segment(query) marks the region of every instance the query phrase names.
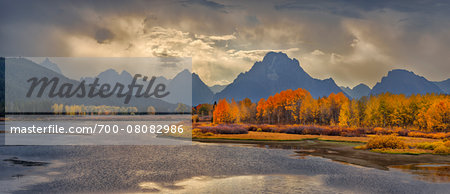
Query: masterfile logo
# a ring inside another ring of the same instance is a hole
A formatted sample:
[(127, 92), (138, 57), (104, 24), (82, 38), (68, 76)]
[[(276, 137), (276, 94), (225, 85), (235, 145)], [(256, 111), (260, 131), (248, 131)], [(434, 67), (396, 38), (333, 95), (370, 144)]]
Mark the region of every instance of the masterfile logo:
[[(37, 87), (38, 91), (35, 96), (38, 97), (42, 97), (46, 88), (51, 86), (47, 96), (50, 98), (58, 97), (63, 98), (71, 98), (73, 97), (82, 98), (86, 97), (91, 98), (98, 96), (102, 98), (107, 98), (115, 95), (119, 98), (124, 98), (124, 104), (129, 104), (130, 100), (133, 95), (133, 90), (136, 89), (135, 96), (137, 99), (142, 97), (147, 98), (154, 96), (156, 98), (163, 98), (170, 94), (170, 92), (166, 91), (166, 85), (162, 83), (155, 83), (156, 77), (152, 76), (150, 80), (149, 80), (147, 75), (142, 78), (143, 83), (148, 82), (145, 90), (144, 88), (144, 84), (138, 84), (137, 81), (142, 75), (137, 73), (133, 78), (132, 83), (127, 85), (117, 82), (113, 87), (107, 83), (99, 84), (101, 78), (95, 78), (94, 82), (90, 84), (86, 84), (84, 79), (74, 88), (74, 84), (70, 83), (60, 83), (60, 80), (57, 76), (50, 79), (46, 77), (39, 78), (33, 77), (26, 81), (31, 84), (26, 96), (30, 98)], [(154, 88), (153, 85), (157, 85)]]

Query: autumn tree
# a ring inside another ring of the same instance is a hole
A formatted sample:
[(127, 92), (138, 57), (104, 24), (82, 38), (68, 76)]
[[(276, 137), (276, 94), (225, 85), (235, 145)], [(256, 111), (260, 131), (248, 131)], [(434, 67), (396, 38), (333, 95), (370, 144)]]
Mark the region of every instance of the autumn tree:
[(230, 123), (232, 119), (231, 114), (231, 110), (229, 105), (225, 98), (221, 100), (219, 100), (219, 102), (215, 108), (214, 112), (213, 113), (213, 122), (217, 124), (224, 123)]
[(426, 112), (426, 118), (427, 128), (431, 131), (448, 131), (450, 126), (449, 124), (450, 122), (450, 102), (447, 98), (442, 100), (436, 100), (430, 107)]
[(176, 107), (175, 112), (180, 113), (185, 113), (190, 111), (191, 110), (187, 105), (182, 103), (178, 103), (177, 108)]
[(266, 112), (265, 114), (266, 108), (266, 100), (263, 98), (262, 97), (259, 101), (256, 110), (257, 108), (257, 113), (256, 115), (258, 120), (262, 121), (263, 123), (264, 121), (265, 116), (266, 118)]
[(230, 105), (230, 122), (235, 123), (239, 123), (240, 121), (240, 111), (239, 107), (237, 103), (233, 98)]
[(243, 122), (251, 122), (252, 120), (252, 118), (256, 118), (256, 106), (254, 103), (253, 104), (249, 98), (245, 98), (245, 99), (239, 102), (239, 113), (240, 121)]
[(214, 111), (214, 123), (249, 122), (255, 122), (275, 124), (287, 123), (296, 124), (305, 124), (336, 125), (352, 127), (415, 127), (422, 130), (433, 131), (449, 131), (449, 106), (450, 96), (442, 94), (413, 95), (409, 96), (386, 93), (377, 95), (373, 95), (359, 99), (349, 99), (342, 93), (336, 94), (332, 93), (328, 96), (316, 99), (312, 98), (310, 93), (303, 89), (299, 89), (293, 90), (289, 89), (280, 92), (268, 97), (267, 99), (261, 98), (257, 104), (252, 103), (249, 99), (245, 99), (239, 102), (232, 100), (230, 105), (226, 100), (220, 100)]
[(342, 126), (346, 126), (344, 127), (351, 125), (351, 116), (352, 118), (350, 103), (347, 101), (345, 101), (341, 106), (341, 107), (339, 115), (339, 125)]
[(156, 109), (152, 106), (148, 106), (147, 109), (147, 114), (155, 114), (156, 113)]
[(209, 104), (201, 104), (196, 107), (197, 111), (198, 114), (202, 116), (211, 115), (213, 108), (213, 106)]

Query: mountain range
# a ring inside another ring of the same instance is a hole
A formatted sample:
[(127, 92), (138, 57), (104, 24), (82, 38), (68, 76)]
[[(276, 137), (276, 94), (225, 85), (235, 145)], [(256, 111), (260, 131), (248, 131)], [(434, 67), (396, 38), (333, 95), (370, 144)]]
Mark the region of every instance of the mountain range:
[(251, 69), (247, 72), (239, 74), (235, 80), (221, 91), (217, 92), (213, 98), (213, 102), (223, 98), (230, 99), (241, 100), (247, 97), (256, 102), (261, 98), (265, 98), (286, 89), (292, 89), (303, 88), (309, 91), (314, 98), (326, 96), (332, 93), (344, 92), (348, 97), (358, 99), (364, 96), (375, 95), (388, 92), (394, 94), (406, 94), (404, 95), (433, 93), (440, 94), (450, 94), (450, 79), (434, 82), (427, 79), (410, 71), (399, 69), (392, 70), (377, 83), (372, 89), (364, 84), (359, 84), (353, 88), (345, 87), (338, 87), (332, 78), (321, 80), (313, 78), (304, 71), (296, 59), (292, 59), (283, 53), (270, 52), (265, 55), (262, 61), (255, 63)]
[(354, 99), (359, 99), (364, 96), (368, 96), (370, 94), (371, 90), (367, 85), (363, 84), (359, 84), (353, 88), (345, 87), (341, 86), (340, 88), (349, 96)]
[[(156, 77), (155, 83), (162, 83), (166, 85), (168, 90), (171, 94), (165, 98), (166, 101), (172, 103), (183, 103), (187, 105), (195, 105), (203, 103), (207, 103), (211, 101), (214, 94), (209, 89), (200, 79), (198, 75), (194, 73), (190, 73), (189, 71), (185, 69), (177, 74), (174, 78), (168, 79), (162, 76)], [(104, 83), (108, 83), (113, 85), (118, 82), (125, 84), (131, 83), (133, 76), (126, 71), (122, 71), (120, 74), (113, 69), (109, 69), (93, 77), (82, 77), (80, 81), (84, 80), (87, 84), (93, 82), (95, 78), (99, 78), (100, 84)], [(150, 82), (143, 82), (142, 79), (138, 79), (136, 83), (143, 84), (145, 88)], [(192, 82), (192, 87), (186, 87), (189, 82)]]
[(212, 101), (214, 94), (210, 89), (200, 78), (196, 73), (193, 73), (192, 76), (192, 104), (195, 106), (199, 104), (206, 103), (212, 103)]
[(62, 74), (62, 73), (58, 65), (54, 63), (47, 58), (44, 61), (39, 64), (40, 65), (57, 73)]
[(448, 79), (443, 81), (437, 82), (432, 82), (435, 84), (444, 92), (447, 94), (450, 94), (450, 79)]
[(211, 90), (214, 94), (215, 94), (222, 91), (227, 85), (214, 85), (208, 88)]
[[(281, 91), (288, 89), (292, 89), (303, 88), (309, 91), (314, 98), (327, 96), (331, 93), (337, 93), (342, 92), (351, 98), (358, 99), (364, 96), (374, 95), (387, 92), (395, 94), (403, 94), (407, 95), (433, 93), (450, 94), (450, 79), (442, 81), (431, 81), (410, 71), (399, 69), (395, 69), (388, 72), (372, 89), (364, 84), (360, 84), (352, 88), (346, 87), (339, 87), (332, 78), (321, 80), (312, 77), (302, 69), (298, 60), (289, 58), (286, 54), (279, 52), (269, 52), (264, 56), (263, 60), (255, 63), (249, 71), (239, 74), (235, 80), (229, 85), (216, 85), (209, 88), (196, 73), (191, 73), (186, 70), (181, 72), (171, 80), (163, 77), (157, 77), (158, 82), (166, 84), (176, 94), (174, 98), (169, 100), (170, 104), (180, 100), (187, 104), (192, 101), (193, 106), (203, 103), (212, 103), (224, 98), (229, 99), (241, 100), (248, 97), (255, 103), (261, 98), (265, 98)], [(132, 75), (125, 71), (119, 73), (111, 69), (97, 75), (103, 80), (108, 80), (112, 79), (126, 82), (132, 79)], [(178, 88), (174, 86), (182, 86), (183, 82), (190, 81), (192, 78), (192, 99), (185, 98), (181, 99), (186, 88)], [(39, 65), (59, 73), (61, 72), (56, 64), (47, 59)], [(94, 78), (82, 78), (88, 83)]]
[(225, 98), (230, 99), (241, 100), (245, 98), (249, 98), (254, 102), (267, 97), (284, 90), (302, 88), (308, 90), (314, 98), (325, 96), (327, 96), (331, 93), (336, 93), (343, 92), (331, 78), (323, 80), (313, 78), (302, 69), (297, 59), (291, 59), (284, 53), (268, 52), (262, 61), (256, 62), (250, 70), (244, 73), (239, 74), (237, 78), (223, 90), (215, 95), (213, 99), (215, 101)]
[[(39, 104), (54, 104), (54, 103), (70, 105), (91, 105), (124, 106), (137, 107), (139, 112), (146, 112), (148, 106), (153, 106), (157, 112), (173, 112), (177, 108), (176, 104), (164, 101), (160, 99), (152, 98), (137, 98), (133, 96), (129, 103), (130, 104), (124, 104), (124, 99), (117, 97), (114, 95), (104, 98), (97, 96), (90, 98), (81, 98), (77, 97), (67, 98), (54, 97), (50, 98), (48, 96), (51, 87), (46, 87), (43, 93), (42, 97), (36, 97), (37, 91), (35, 91), (31, 97), (25, 97), (30, 87), (30, 83), (28, 79), (35, 77), (39, 78), (46, 77), (49, 79), (56, 78), (60, 79), (60, 83), (65, 83), (72, 85), (72, 89), (74, 89), (82, 83), (78, 80), (69, 79), (63, 75), (25, 58), (6, 58), (5, 69), (5, 96), (7, 107), (12, 108), (11, 110), (18, 111), (16, 107), (25, 112), (47, 112), (50, 107), (48, 106), (39, 106)], [(101, 76), (105, 76), (110, 73), (114, 74), (112, 70), (108, 70)], [(125, 78), (128, 72), (122, 72)], [(28, 108), (19, 108), (22, 107), (28, 106)]]
[[(371, 94), (375, 95), (388, 92), (394, 94), (403, 94), (407, 95), (418, 94), (435, 93), (440, 94), (447, 93), (442, 89), (435, 83), (430, 81), (425, 78), (414, 73), (410, 71), (399, 69), (395, 69), (388, 72), (387, 76), (384, 76), (372, 89), (370, 93)], [(442, 87), (445, 88), (445, 80), (442, 84)], [(439, 84), (442, 82), (436, 82)]]
[[(170, 103), (183, 103), (187, 105), (195, 105), (203, 103), (210, 103), (214, 95), (214, 94), (204, 82), (200, 78), (197, 74), (191, 73), (187, 70), (183, 70), (176, 75), (173, 79), (168, 79), (162, 76), (156, 77), (155, 83), (162, 83), (167, 86), (167, 90), (171, 92), (172, 95), (169, 95), (165, 100)], [(124, 84), (128, 84), (132, 82), (133, 77), (130, 73), (125, 70), (120, 73), (113, 69), (108, 69), (104, 71), (93, 77), (83, 77), (78, 81), (85, 81), (86, 85), (91, 83), (96, 79), (94, 78), (99, 78), (99, 84), (107, 83), (113, 85), (118, 82)], [(54, 63), (47, 58), (43, 62), (38, 65), (44, 67), (48, 70), (56, 72), (62, 75), (57, 64)], [(138, 79), (136, 83), (143, 84), (145, 88), (149, 82), (143, 82), (142, 79)], [(22, 59), (18, 61), (20, 61), (31, 64), (35, 63), (26, 59)], [(190, 87), (185, 87), (187, 82), (192, 82), (192, 91)], [(19, 59), (9, 59), (7, 60), (16, 62)]]

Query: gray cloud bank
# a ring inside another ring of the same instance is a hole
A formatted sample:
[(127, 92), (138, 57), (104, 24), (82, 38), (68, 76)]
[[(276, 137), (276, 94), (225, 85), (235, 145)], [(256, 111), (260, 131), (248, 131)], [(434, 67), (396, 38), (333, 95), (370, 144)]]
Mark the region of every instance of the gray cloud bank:
[(179, 1), (30, 1), (1, 1), (0, 21), (2, 25), (0, 29), (0, 54), (4, 56), (46, 56), (109, 57), (122, 56), (143, 57), (147, 56), (192, 57), (194, 70), (209, 85), (230, 83), (240, 72), (246, 71), (269, 50), (282, 51), (299, 60), (303, 68), (314, 77), (323, 78), (333, 77), (339, 85), (354, 86), (361, 82), (372, 86), (391, 69), (400, 68), (411, 70), (432, 80), (442, 80), (448, 78), (450, 70), (450, 11), (450, 4), (446, 1), (357, 1), (353, 0), (339, 1), (215, 1), (209, 0)]

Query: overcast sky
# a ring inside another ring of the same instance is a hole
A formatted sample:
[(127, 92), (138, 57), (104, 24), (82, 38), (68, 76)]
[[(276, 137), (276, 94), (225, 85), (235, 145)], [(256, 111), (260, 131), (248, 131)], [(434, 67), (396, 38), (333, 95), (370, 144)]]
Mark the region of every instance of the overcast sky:
[[(57, 64), (62, 74), (71, 79), (79, 80), (83, 77), (95, 77), (101, 73), (109, 69), (113, 69), (120, 75), (124, 70), (133, 76), (137, 74), (150, 77), (153, 76), (157, 77), (162, 76), (168, 79), (172, 79), (179, 73), (184, 70), (192, 71), (192, 67), (191, 58), (184, 58), (178, 57), (174, 58), (164, 57), (49, 57), (47, 58), (54, 63)], [(37, 63), (44, 61), (47, 57), (29, 57), (26, 58)]]
[(392, 69), (400, 68), (410, 70), (433, 81), (439, 81), (449, 78), (450, 66), (450, 8), (448, 1), (431, 0), (425, 1), (402, 0), (392, 1), (379, 0), (375, 1), (336, 0), (322, 1), (221, 1), (217, 0), (137, 1), (7, 1), (1, 0), (0, 5), (0, 55), (7, 56), (52, 57), (150, 57), (155, 56), (192, 57), (193, 69), (208, 85), (231, 83), (239, 73), (249, 70), (255, 61), (260, 61), (267, 51), (282, 51), (287, 53), (289, 57), (298, 59), (302, 67), (313, 77), (323, 79), (332, 77), (338, 85), (353, 87), (362, 82), (371, 87)]

